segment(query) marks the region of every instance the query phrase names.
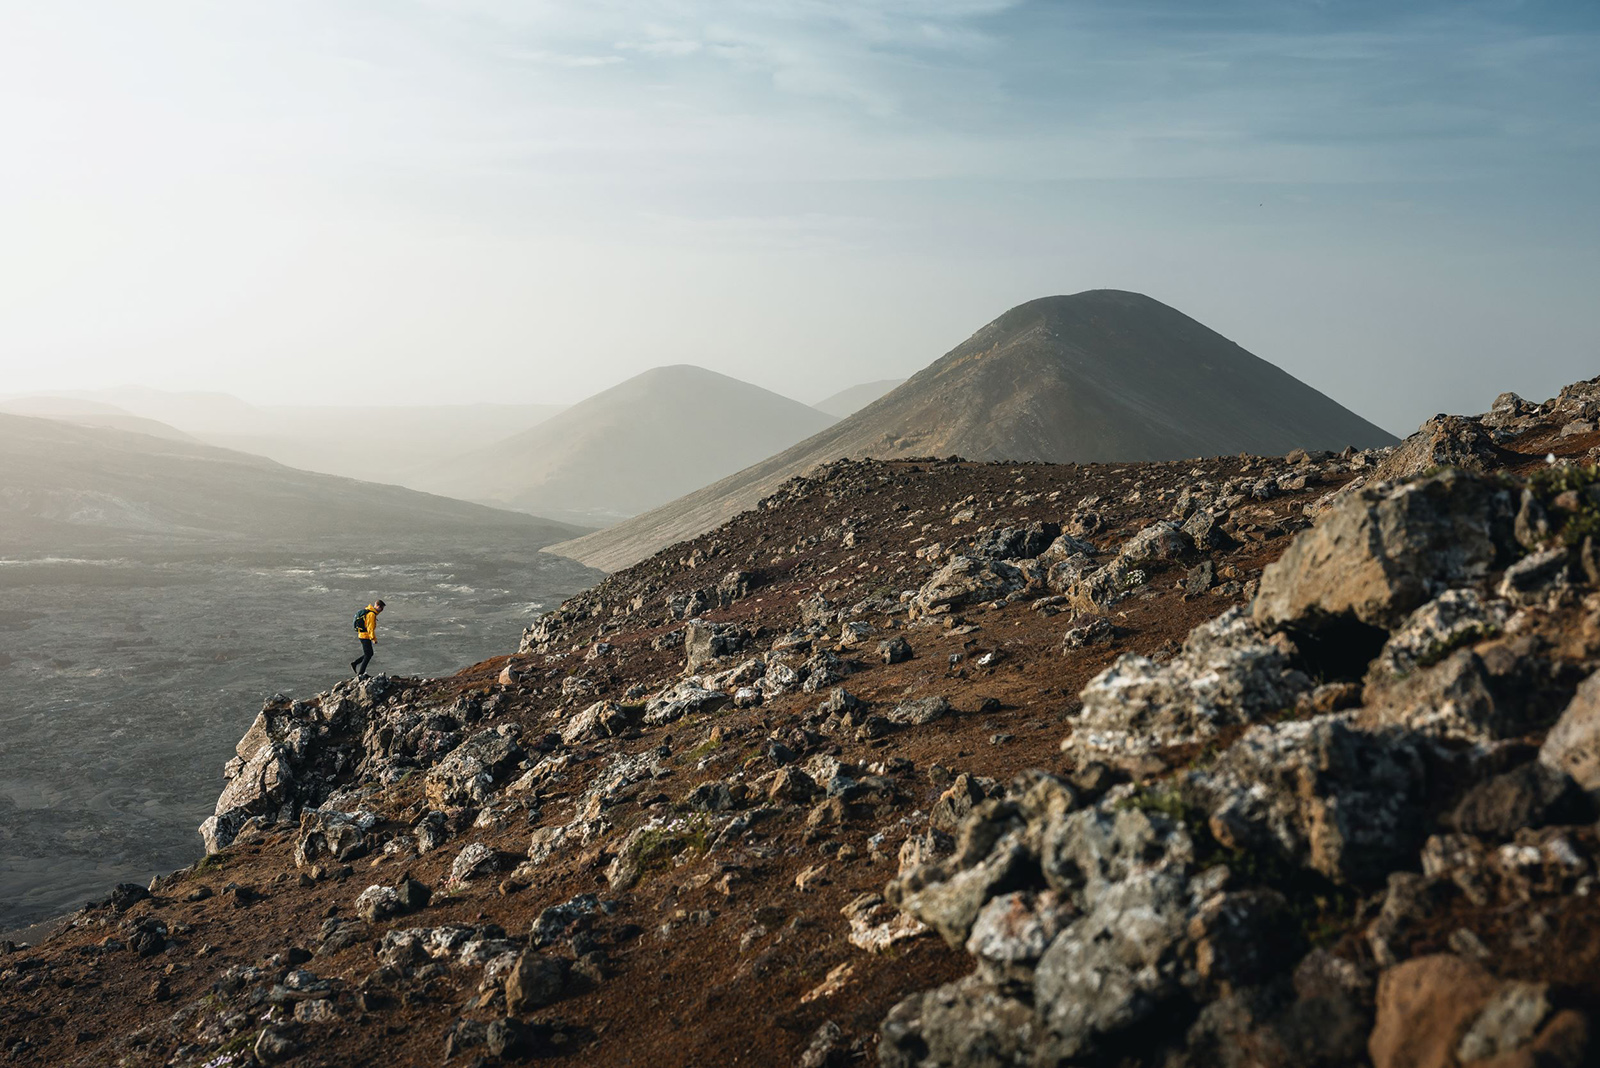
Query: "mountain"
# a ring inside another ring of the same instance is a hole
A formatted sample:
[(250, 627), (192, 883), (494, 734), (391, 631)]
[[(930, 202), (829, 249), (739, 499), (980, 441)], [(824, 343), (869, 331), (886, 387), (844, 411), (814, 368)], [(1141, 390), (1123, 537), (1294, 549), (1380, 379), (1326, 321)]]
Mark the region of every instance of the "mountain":
[[(61, 402), (112, 408), (170, 424), (188, 435), (213, 445), (257, 454), (300, 469), (419, 488), (412, 477), (439, 462), (439, 458), (477, 449), (528, 429), (562, 410), (559, 404), (494, 404), (383, 406), (254, 405), (228, 394), (209, 392), (174, 392), (136, 386), (69, 393)], [(18, 409), (19, 414), (49, 414)]]
[(465, 453), (419, 477), (416, 484), (434, 492), (596, 525), (648, 510), (737, 471), (827, 427), (833, 419), (805, 405), (736, 379), (692, 365), (654, 368), (587, 399), (526, 432), (490, 446)]
[(906, 379), (886, 379), (860, 384), (847, 388), (811, 406), (840, 420), (847, 417), (901, 385)]
[(187, 539), (257, 544), (277, 540), (298, 542), (349, 535), (381, 543), (390, 532), (467, 535), (480, 531), (517, 531), (530, 542), (551, 542), (578, 532), (576, 527), (404, 489), (296, 470), (263, 458), (209, 446), (25, 416), (0, 415), (0, 532), (10, 549), (34, 546), (55, 551), (71, 546), (98, 545), (125, 539)]
[(0, 413), (30, 416), (144, 434), (171, 440), (194, 441), (191, 436), (163, 422), (139, 416), (123, 408), (107, 403), (71, 397), (49, 396), (27, 396), (0, 401)]
[(267, 418), (260, 409), (230, 394), (198, 391), (172, 391), (139, 386), (125, 386), (117, 388), (77, 391), (61, 394), (67, 397), (116, 406), (141, 417), (169, 424), (191, 435), (203, 438), (214, 432), (228, 433), (263, 422)]
[(1147, 296), (1115, 289), (1038, 299), (1013, 308), (893, 391), (812, 438), (660, 508), (551, 550), (609, 571), (637, 562), (664, 546), (710, 529), (752, 505), (786, 479), (820, 462), (836, 459), (959, 455), (969, 459), (1064, 462), (1144, 461), (1239, 453), (1282, 454), (1294, 448), (1323, 449), (1388, 446), (1398, 439), (1184, 314)]

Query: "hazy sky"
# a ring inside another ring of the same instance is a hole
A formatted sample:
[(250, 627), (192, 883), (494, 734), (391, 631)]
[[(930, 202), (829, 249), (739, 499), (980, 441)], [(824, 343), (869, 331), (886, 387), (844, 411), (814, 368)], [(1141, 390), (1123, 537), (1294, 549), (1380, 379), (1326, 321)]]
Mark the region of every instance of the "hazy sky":
[(1568, 380), (1599, 374), (1600, 3), (1512, 2), (837, 0), (273, 0), (185, 3), (162, 0), (0, 0), (0, 392), (127, 383), (230, 391), (259, 402), (573, 401), (657, 363), (696, 362), (812, 402), (853, 382), (914, 372), (1011, 305), (1039, 296), (1111, 285), (1155, 295), (1398, 432), (1437, 410), (1480, 411), (1505, 387), (1542, 399)]

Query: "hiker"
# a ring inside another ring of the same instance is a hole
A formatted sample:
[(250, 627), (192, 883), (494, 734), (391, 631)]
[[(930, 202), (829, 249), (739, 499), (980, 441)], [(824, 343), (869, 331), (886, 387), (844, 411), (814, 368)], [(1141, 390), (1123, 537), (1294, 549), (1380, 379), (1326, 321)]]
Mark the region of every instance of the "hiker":
[(385, 602), (379, 599), (358, 612), (354, 619), (354, 626), (362, 647), (362, 654), (358, 659), (351, 662), (351, 667), (357, 678), (367, 678), (366, 670), (374, 654), (374, 644), (378, 615), (384, 610)]

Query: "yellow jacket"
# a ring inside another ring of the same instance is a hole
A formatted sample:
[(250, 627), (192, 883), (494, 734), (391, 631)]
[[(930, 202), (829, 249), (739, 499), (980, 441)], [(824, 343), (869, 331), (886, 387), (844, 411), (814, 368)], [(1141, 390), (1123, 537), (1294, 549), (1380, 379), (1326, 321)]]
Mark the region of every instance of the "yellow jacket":
[(375, 605), (369, 605), (366, 609), (362, 628), (358, 630), (357, 635), (358, 639), (364, 639), (375, 640), (378, 615)]

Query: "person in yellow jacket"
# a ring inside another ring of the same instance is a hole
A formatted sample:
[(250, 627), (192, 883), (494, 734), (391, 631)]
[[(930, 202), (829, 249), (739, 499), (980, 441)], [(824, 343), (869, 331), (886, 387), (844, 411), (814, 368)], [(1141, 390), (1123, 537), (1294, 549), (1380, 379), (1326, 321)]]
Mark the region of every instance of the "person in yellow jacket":
[(366, 670), (373, 657), (378, 615), (384, 610), (385, 602), (379, 599), (356, 614), (354, 622), (357, 635), (362, 647), (362, 655), (351, 663), (351, 667), (357, 678), (366, 678)]

